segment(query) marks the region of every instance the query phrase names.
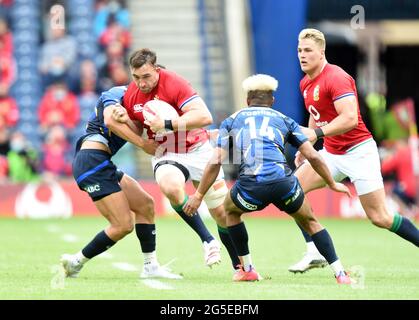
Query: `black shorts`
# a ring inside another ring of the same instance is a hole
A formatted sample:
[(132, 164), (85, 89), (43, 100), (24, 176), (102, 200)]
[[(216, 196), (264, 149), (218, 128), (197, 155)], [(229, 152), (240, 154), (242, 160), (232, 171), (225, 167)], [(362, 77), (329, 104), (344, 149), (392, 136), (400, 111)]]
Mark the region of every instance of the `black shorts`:
[(121, 191), (120, 182), (124, 174), (122, 171), (118, 170), (111, 160), (111, 155), (105, 151), (92, 149), (82, 149), (76, 153), (73, 163), (73, 175), (80, 189), (87, 192), (94, 202), (110, 194)]
[(230, 192), (230, 196), (237, 207), (247, 212), (262, 210), (271, 203), (281, 210), (290, 214), (291, 214), (299, 210), (304, 200), (304, 193), (296, 177), (294, 176), (290, 176), (271, 183), (261, 184), (245, 182), (237, 181)]

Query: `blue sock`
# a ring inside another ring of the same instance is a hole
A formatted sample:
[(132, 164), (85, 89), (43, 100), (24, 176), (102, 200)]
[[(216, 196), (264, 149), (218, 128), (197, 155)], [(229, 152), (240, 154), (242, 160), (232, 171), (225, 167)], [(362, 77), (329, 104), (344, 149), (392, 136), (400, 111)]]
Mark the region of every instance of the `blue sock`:
[(184, 200), (182, 204), (180, 205), (172, 205), (173, 208), (182, 218), (198, 235), (203, 243), (205, 241), (209, 243), (210, 241), (214, 240), (214, 238), (210, 233), (206, 227), (199, 214), (196, 214), (191, 217), (191, 216), (186, 215), (183, 211), (183, 207), (187, 201), (188, 200), (188, 196), (186, 195)]
[(306, 243), (308, 242), (312, 242), (313, 240), (309, 234), (298, 224), (297, 224), (301, 231), (306, 242)]
[(221, 226), (217, 225), (218, 229), (218, 233), (221, 241), (226, 248), (230, 257), (234, 269), (236, 269), (237, 265), (240, 265), (241, 263), (238, 257), (235, 247), (229, 234), (229, 232), (227, 228), (219, 227)]
[(155, 224), (140, 224), (140, 223), (135, 225), (136, 234), (138, 239), (139, 239), (141, 247), (143, 253), (148, 253), (152, 252), (156, 250), (156, 237)]
[(333, 243), (333, 242), (329, 234), (326, 229), (324, 229), (312, 235), (311, 237), (314, 243), (321, 255), (323, 255), (329, 264), (329, 265), (338, 260)]
[(412, 243), (417, 246), (419, 246), (419, 231), (413, 223), (406, 218), (399, 215), (400, 214), (395, 214), (392, 226), (389, 230), (395, 233), (404, 239), (411, 242)]
[(90, 259), (98, 255), (107, 250), (115, 244), (116, 242), (109, 238), (105, 232), (106, 231), (100, 231), (102, 232), (98, 233), (92, 241), (82, 249), (82, 253), (85, 257)]
[(238, 255), (239, 256), (244, 256), (249, 254), (248, 239), (248, 235), (244, 222), (242, 222), (238, 224), (233, 226), (228, 226), (228, 231)]

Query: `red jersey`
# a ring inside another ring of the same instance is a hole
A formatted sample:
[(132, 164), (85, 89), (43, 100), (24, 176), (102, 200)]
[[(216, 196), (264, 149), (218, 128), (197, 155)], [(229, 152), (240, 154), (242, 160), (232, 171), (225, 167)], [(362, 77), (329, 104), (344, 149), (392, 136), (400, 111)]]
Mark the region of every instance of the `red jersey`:
[[(306, 75), (300, 82), (300, 89), (304, 99), (305, 106), (315, 121), (317, 127), (321, 127), (329, 123), (339, 115), (334, 106), (334, 102), (342, 98), (349, 96), (355, 96), (358, 101), (356, 86), (354, 79), (342, 69), (338, 66), (327, 63), (319, 75), (312, 80)], [(372, 135), (366, 127), (361, 117), (358, 104), (358, 125), (353, 129), (343, 134), (324, 138), (324, 147), (329, 153), (336, 154), (344, 154), (347, 150), (363, 141), (372, 137)]]
[(407, 195), (413, 198), (416, 196), (416, 187), (415, 176), (413, 172), (413, 168), (412, 155), (410, 147), (406, 146), (397, 150), (395, 154), (388, 158), (382, 161), (381, 168), (383, 175), (395, 172), (398, 181)]
[[(149, 138), (154, 139), (161, 144), (166, 143), (166, 141), (172, 141), (171, 136), (164, 139), (156, 138), (156, 136), (144, 122), (143, 109), (144, 104), (149, 101), (154, 99), (158, 99), (166, 102), (176, 109), (180, 117), (183, 113), (182, 109), (186, 104), (199, 96), (186, 80), (173, 72), (168, 71), (164, 69), (159, 69), (159, 81), (155, 88), (149, 93), (142, 93), (134, 82), (130, 83), (122, 101), (123, 106), (127, 109), (129, 117), (142, 123), (147, 132)], [(165, 145), (168, 152), (184, 153), (198, 145), (203, 143), (208, 140), (208, 134), (206, 130), (202, 128), (198, 128), (184, 132), (178, 132), (174, 133), (173, 143), (168, 143)]]

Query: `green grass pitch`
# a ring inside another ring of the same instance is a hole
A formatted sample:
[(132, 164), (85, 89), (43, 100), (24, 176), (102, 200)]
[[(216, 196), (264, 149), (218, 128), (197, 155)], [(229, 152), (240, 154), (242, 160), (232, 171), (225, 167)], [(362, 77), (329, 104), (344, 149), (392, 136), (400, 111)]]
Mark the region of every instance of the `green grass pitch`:
[[(83, 247), (98, 232), (106, 226), (105, 218), (78, 218), (64, 220), (21, 220), (5, 218), (0, 218), (0, 299), (141, 299), (186, 300), (261, 299), (270, 300), (293, 299), (419, 299), (419, 253), (416, 247), (385, 230), (380, 230), (364, 220), (321, 220), (333, 238), (338, 255), (346, 267), (361, 266), (365, 272), (365, 288), (354, 288), (350, 286), (338, 286), (329, 268), (311, 270), (307, 273), (293, 275), (286, 270), (288, 266), (300, 259), (305, 247), (302, 237), (292, 219), (245, 218), (250, 240), (250, 247), (254, 264), (265, 280), (253, 283), (232, 283), (232, 272), (226, 250), (222, 251), (223, 263), (212, 269), (204, 266), (202, 247), (198, 238), (183, 221), (175, 217), (157, 218), (157, 252), (161, 265), (175, 258), (171, 266), (173, 271), (183, 274), (184, 280), (158, 280), (164, 288), (155, 288), (139, 279), (139, 272), (134, 269), (130, 271), (115, 267), (115, 263), (123, 263), (141, 269), (142, 257), (137, 239), (134, 232), (111, 248), (107, 257), (97, 257), (87, 263), (77, 279), (66, 279), (61, 282), (57, 270), (59, 258), (62, 253), (74, 253)], [(216, 224), (210, 219), (205, 221), (212, 232), (216, 235)]]

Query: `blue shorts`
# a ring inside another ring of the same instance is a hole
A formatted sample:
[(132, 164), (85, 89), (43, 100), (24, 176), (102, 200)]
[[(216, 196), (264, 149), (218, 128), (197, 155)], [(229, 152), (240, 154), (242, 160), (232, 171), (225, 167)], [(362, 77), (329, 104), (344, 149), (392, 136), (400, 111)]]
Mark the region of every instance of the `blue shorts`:
[(246, 212), (258, 211), (263, 209), (271, 203), (281, 210), (290, 214), (291, 214), (299, 210), (303, 203), (304, 199), (304, 193), (296, 177), (294, 176), (290, 176), (270, 183), (260, 184), (240, 181), (240, 179), (236, 182), (230, 192), (232, 200), (236, 206)]
[(87, 192), (94, 202), (110, 194), (121, 191), (120, 182), (124, 174), (122, 171), (118, 170), (111, 160), (111, 155), (105, 151), (93, 149), (82, 149), (76, 153), (73, 163), (73, 175), (80, 189)]

